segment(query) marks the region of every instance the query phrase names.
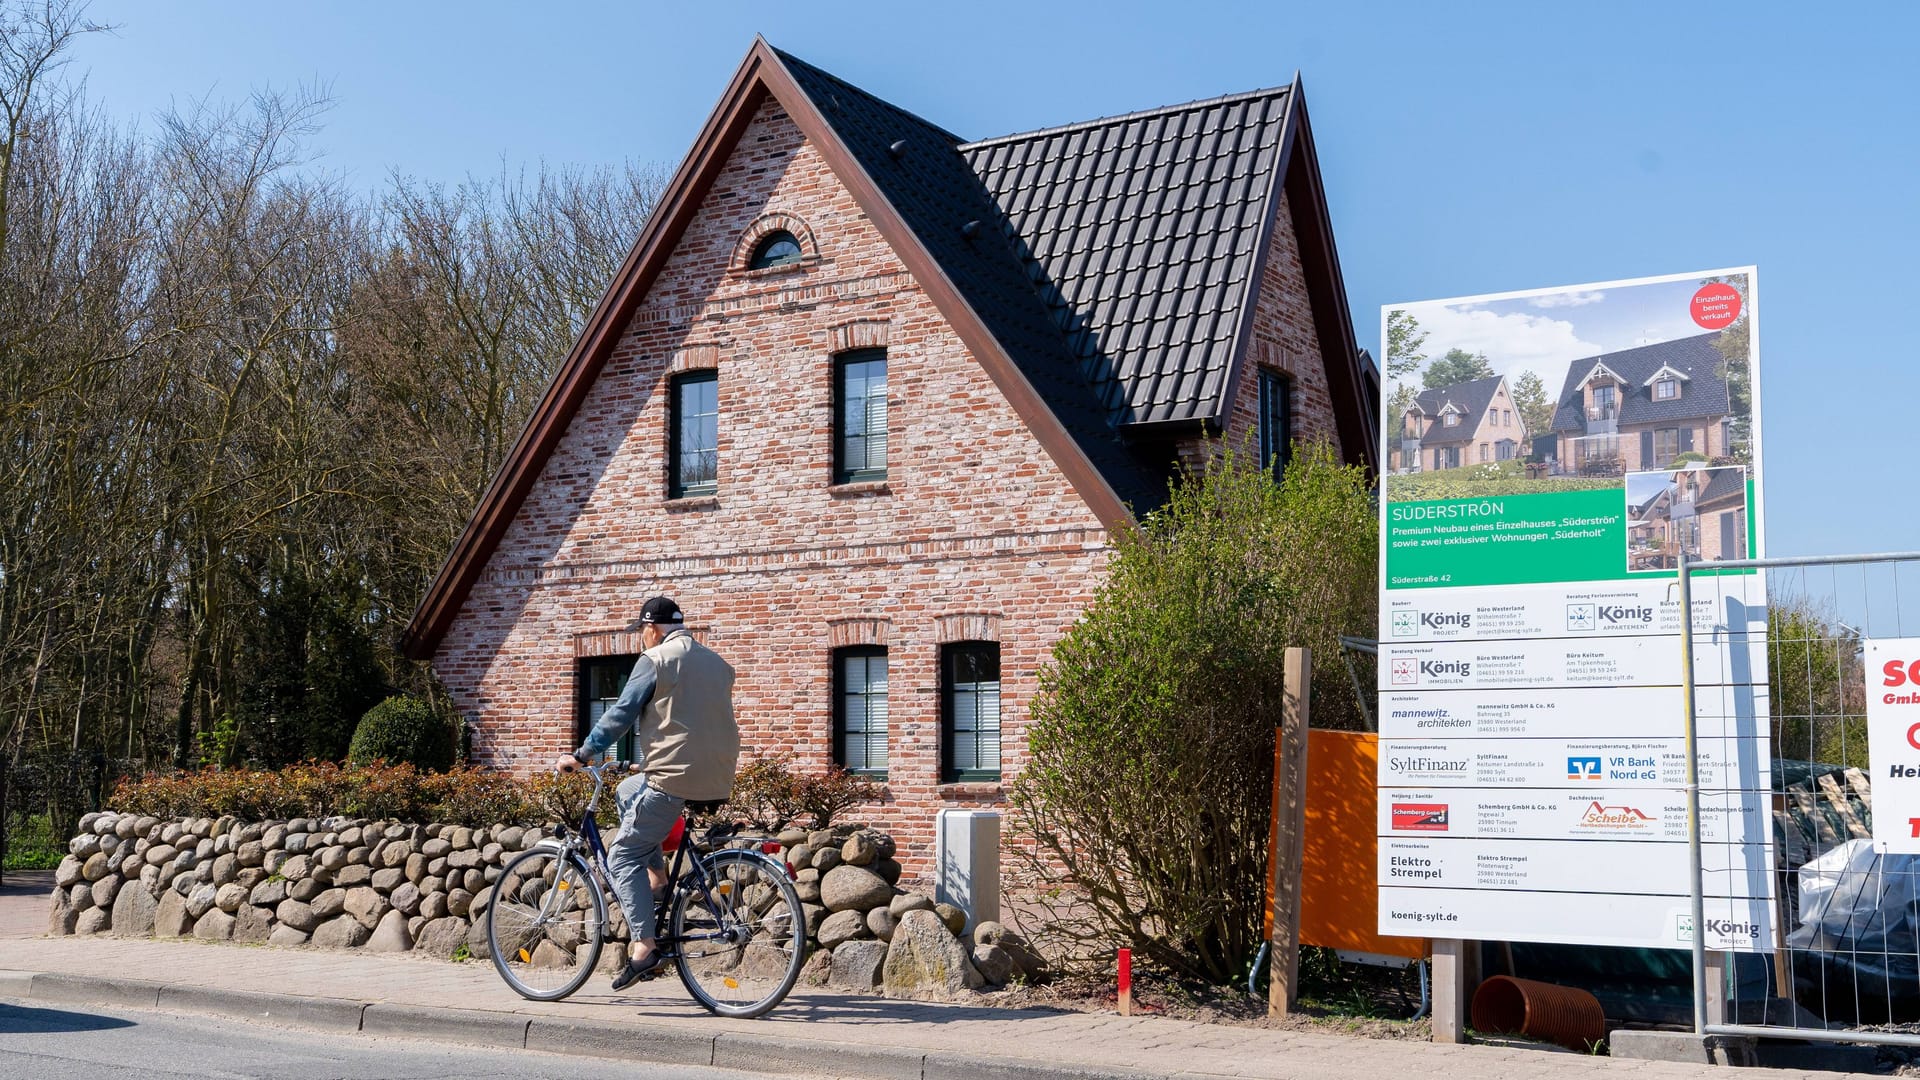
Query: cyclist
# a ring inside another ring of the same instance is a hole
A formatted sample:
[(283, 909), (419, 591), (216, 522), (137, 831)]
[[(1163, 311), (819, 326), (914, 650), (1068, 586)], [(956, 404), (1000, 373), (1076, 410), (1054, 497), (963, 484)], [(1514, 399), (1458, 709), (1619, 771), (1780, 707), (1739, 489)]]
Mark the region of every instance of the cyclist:
[(615, 792), (621, 820), (608, 852), (609, 883), (630, 923), (631, 951), (627, 962), (611, 986), (619, 992), (659, 965), (660, 953), (656, 946), (656, 896), (666, 883), (666, 867), (661, 845), (687, 801), (718, 801), (729, 797), (741, 743), (732, 708), (733, 668), (716, 653), (697, 642), (686, 630), (680, 607), (664, 595), (646, 600), (640, 618), (644, 653), (638, 658), (617, 702), (602, 715), (575, 752), (559, 757), (555, 768), (568, 773), (601, 754), (632, 728), (641, 771), (623, 781)]

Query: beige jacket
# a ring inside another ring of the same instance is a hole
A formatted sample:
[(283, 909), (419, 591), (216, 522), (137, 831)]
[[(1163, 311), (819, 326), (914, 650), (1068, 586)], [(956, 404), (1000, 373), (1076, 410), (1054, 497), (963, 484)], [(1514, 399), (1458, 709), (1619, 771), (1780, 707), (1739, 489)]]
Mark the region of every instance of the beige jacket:
[(600, 755), (632, 726), (636, 752), (650, 785), (682, 799), (701, 801), (726, 799), (730, 794), (740, 749), (740, 739), (732, 708), (733, 668), (713, 651), (699, 644), (686, 630), (676, 630), (638, 660), (619, 701), (603, 714), (574, 756), (584, 761)]

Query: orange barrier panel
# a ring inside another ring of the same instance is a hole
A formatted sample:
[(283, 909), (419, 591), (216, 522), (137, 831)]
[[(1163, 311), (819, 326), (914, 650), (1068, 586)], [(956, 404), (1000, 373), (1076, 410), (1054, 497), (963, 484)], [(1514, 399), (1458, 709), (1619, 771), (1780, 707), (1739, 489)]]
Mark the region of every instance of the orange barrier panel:
[[(1302, 944), (1415, 959), (1427, 956), (1426, 940), (1377, 934), (1377, 735), (1317, 729), (1309, 731), (1300, 938)], [(1271, 936), (1272, 882), (1268, 883), (1267, 932)], [(1276, 733), (1276, 804), (1280, 748)], [(1271, 862), (1276, 837), (1270, 829), (1269, 858)]]

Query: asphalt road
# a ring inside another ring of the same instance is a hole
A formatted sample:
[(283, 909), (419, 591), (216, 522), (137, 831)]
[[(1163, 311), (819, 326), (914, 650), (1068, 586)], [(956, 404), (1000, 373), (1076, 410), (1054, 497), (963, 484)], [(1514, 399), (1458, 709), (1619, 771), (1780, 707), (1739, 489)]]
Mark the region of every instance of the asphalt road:
[(42, 1080), (53, 1077), (122, 1080), (187, 1077), (215, 1080), (406, 1080), (453, 1077), (469, 1080), (552, 1078), (560, 1080), (765, 1080), (765, 1075), (697, 1066), (668, 1066), (502, 1049), (473, 1050), (432, 1042), (300, 1031), (244, 1022), (115, 1008), (38, 1006), (0, 998), (0, 1080)]

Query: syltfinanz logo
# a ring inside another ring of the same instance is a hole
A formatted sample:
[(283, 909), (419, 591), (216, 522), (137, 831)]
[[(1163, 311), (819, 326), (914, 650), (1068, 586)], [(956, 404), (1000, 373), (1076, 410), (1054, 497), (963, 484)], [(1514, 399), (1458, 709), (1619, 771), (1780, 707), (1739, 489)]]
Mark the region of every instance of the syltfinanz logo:
[(1449, 806), (1445, 804), (1415, 803), (1392, 803), (1391, 808), (1391, 828), (1395, 831), (1425, 831), (1430, 832), (1447, 831)]

